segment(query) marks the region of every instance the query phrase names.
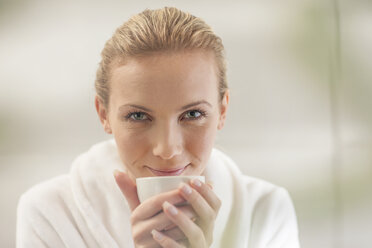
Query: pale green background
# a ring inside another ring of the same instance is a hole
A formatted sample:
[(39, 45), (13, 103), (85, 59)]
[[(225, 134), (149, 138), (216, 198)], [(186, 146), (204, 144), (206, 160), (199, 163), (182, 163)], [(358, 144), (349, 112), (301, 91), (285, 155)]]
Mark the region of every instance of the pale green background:
[(244, 173), (264, 179), (289, 189), (297, 212), (302, 247), (364, 248), (371, 247), (372, 239), (372, 39), (372, 2), (368, 0), (314, 0), (186, 1), (99, 1), (77, 0), (54, 1), (48, 0), (0, 0), (0, 197), (1, 201), (0, 224), (0, 247), (14, 247), (15, 241), (16, 207), (19, 196), (31, 186), (41, 181), (62, 173), (67, 173), (73, 159), (96, 142), (110, 138), (101, 128), (93, 106), (95, 73), (101, 49), (116, 27), (132, 15), (148, 8), (175, 6), (201, 17), (222, 37), (227, 50), (228, 78), (232, 94), (231, 105), (226, 128), (219, 134), (217, 146), (227, 152), (239, 165)]

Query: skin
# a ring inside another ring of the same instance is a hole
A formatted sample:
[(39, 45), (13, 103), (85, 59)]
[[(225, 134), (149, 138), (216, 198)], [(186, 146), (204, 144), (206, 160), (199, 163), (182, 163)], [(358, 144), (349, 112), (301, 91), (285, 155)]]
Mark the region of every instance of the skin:
[(132, 209), (131, 221), (133, 239), (136, 247), (208, 247), (212, 244), (214, 222), (221, 204), (211, 187), (198, 181), (180, 185), (178, 189), (155, 196), (142, 203), (139, 202), (135, 183), (137, 177), (157, 176), (154, 170), (169, 170), (184, 168), (181, 175), (203, 175), (207, 163), (213, 146), (217, 130), (222, 129), (224, 125), (229, 98), (228, 90), (221, 101), (219, 98), (216, 65), (213, 53), (199, 50), (155, 53), (138, 58), (131, 58), (112, 68), (110, 81), (111, 91), (108, 109), (104, 106), (97, 95), (95, 99), (96, 110), (105, 131), (114, 136), (120, 157), (124, 165), (124, 172), (115, 171), (115, 180)]

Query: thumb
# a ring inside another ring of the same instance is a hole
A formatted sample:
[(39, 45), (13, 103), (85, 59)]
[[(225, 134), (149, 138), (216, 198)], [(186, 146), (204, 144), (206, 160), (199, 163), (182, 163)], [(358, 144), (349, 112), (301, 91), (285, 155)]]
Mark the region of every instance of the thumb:
[(131, 211), (133, 211), (140, 203), (137, 192), (137, 187), (135, 183), (128, 175), (127, 173), (122, 172), (118, 170), (115, 170), (114, 173), (115, 180), (121, 191), (124, 195), (130, 207)]

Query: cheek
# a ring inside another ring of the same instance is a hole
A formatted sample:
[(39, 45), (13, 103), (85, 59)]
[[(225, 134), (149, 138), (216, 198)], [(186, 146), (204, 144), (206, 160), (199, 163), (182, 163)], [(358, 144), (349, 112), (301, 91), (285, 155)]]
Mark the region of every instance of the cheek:
[(189, 132), (185, 139), (185, 149), (195, 157), (202, 163), (206, 163), (206, 159), (208, 161), (211, 150), (213, 147), (217, 129), (213, 124), (206, 126), (197, 128)]
[(146, 137), (138, 132), (133, 130), (127, 130), (121, 129), (123, 130), (117, 130), (113, 133), (117, 144), (120, 156), (125, 165), (129, 166), (133, 164), (137, 159), (145, 154), (148, 147), (148, 141)]

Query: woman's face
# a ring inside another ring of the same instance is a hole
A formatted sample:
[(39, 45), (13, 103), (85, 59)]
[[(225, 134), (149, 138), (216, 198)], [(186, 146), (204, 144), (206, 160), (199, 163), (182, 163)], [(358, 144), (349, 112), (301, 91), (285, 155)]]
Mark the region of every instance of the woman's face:
[(175, 175), (198, 175), (202, 174), (208, 161), (214, 142), (217, 129), (221, 129), (224, 123), (228, 100), (228, 91), (222, 101), (219, 102), (218, 81), (213, 53), (198, 51), (187, 51), (189, 52), (165, 53), (158, 53), (139, 58), (132, 58), (126, 61), (124, 65), (114, 67), (110, 78), (111, 92), (108, 112), (104, 108), (96, 96), (96, 107), (101, 121), (106, 131), (113, 134), (117, 144), (120, 157), (128, 172), (132, 178), (152, 176)]

